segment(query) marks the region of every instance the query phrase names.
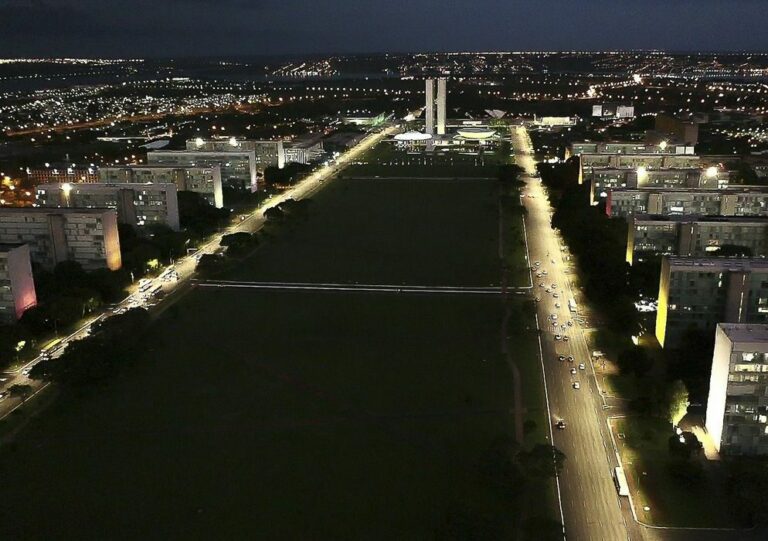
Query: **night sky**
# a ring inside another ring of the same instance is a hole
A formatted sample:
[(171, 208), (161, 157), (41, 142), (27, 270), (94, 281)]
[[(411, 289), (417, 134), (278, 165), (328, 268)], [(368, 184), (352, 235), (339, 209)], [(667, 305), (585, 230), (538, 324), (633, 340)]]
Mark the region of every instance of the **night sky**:
[(321, 0), (0, 0), (0, 57), (29, 56), (97, 56), (144, 57), (259, 54), (401, 51), (662, 49), (673, 51), (767, 50), (768, 0)]

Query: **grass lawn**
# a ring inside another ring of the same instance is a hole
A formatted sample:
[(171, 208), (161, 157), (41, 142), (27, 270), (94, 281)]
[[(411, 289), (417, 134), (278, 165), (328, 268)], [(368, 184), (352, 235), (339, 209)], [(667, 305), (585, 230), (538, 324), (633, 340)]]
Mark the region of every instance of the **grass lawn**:
[[(9, 538), (96, 539), (430, 539), (448, 521), (506, 538), (511, 521), (509, 500), (479, 471), (491, 445), (513, 433), (511, 374), (499, 351), (502, 302), (496, 297), (198, 289), (163, 313), (144, 340), (146, 350), (122, 375), (104, 386), (64, 396), (0, 448), (0, 476), (8, 495), (0, 509), (4, 535)], [(283, 225), (253, 256), (226, 274), (230, 279), (468, 285), (498, 283), (497, 209), (493, 184), (485, 181), (411, 181), (344, 180), (315, 195), (306, 218)], [(507, 335), (524, 379), (526, 418), (537, 422), (527, 436), (527, 445), (544, 441), (547, 424), (535, 334), (521, 298), (512, 299), (516, 315)], [(527, 493), (530, 509), (545, 513), (553, 491), (546, 482)]]
[[(345, 179), (336, 181), (313, 197), (306, 219), (298, 219), (277, 227), (276, 237), (258, 249), (256, 254), (226, 276), (231, 279), (279, 281), (468, 286), (499, 286), (498, 249), (498, 220), (495, 182), (482, 180), (447, 180), (409, 179), (397, 180)], [(528, 285), (527, 275), (518, 272), (515, 285)], [(520, 266), (524, 266), (524, 248), (519, 245), (516, 254)]]
[[(715, 462), (704, 462), (704, 476), (699, 485), (689, 486), (671, 476), (668, 469), (671, 462), (667, 440), (671, 433), (670, 424), (657, 420), (630, 417), (611, 421), (615, 436), (620, 433), (625, 435), (624, 439), (616, 438), (638, 518), (647, 523), (660, 526), (695, 527), (734, 527), (737, 523), (728, 511), (729, 507), (723, 503), (727, 501), (721, 485), (720, 464)], [(645, 511), (646, 506), (651, 509)]]
[(477, 479), (478, 462), (496, 437), (511, 434), (509, 373), (498, 355), (499, 300), (473, 298), (222, 291), (201, 290), (189, 296), (157, 322), (155, 335), (147, 339), (148, 353), (120, 379), (85, 396), (59, 404), (28, 427), (16, 442), (0, 451), (0, 476), (15, 495), (3, 503), (4, 531), (12, 537), (34, 532), (36, 538), (74, 538), (86, 528), (94, 537), (109, 538), (116, 532), (127, 538), (220, 537), (378, 539), (427, 538), (451, 509), (483, 503), (484, 512), (503, 522), (503, 503)]
[(371, 176), (390, 177), (447, 177), (451, 178), (460, 177), (482, 177), (495, 178), (498, 165), (506, 162), (504, 156), (498, 156), (493, 152), (487, 152), (482, 157), (450, 151), (442, 153), (437, 152), (432, 154), (418, 153), (409, 153), (403, 150), (396, 149), (393, 145), (385, 143), (378, 145), (366, 154), (361, 163), (352, 165), (344, 171), (343, 175), (363, 177)]

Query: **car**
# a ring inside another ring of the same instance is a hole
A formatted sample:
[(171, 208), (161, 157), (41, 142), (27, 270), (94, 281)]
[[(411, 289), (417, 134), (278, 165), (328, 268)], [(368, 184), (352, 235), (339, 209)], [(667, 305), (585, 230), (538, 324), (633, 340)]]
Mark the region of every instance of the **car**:
[(561, 430), (566, 428), (566, 424), (565, 423), (563, 420), (559, 420), (556, 424), (556, 427)]
[(535, 297), (534, 300), (534, 301), (538, 303), (539, 301), (540, 303), (540, 299), (539, 297)]
[[(559, 298), (559, 294), (557, 292), (553, 292), (552, 294), (553, 298)], [(549, 291), (549, 289), (546, 290)]]
[(585, 370), (585, 363), (581, 362), (583, 363), (579, 363), (578, 368), (581, 370)]
[(557, 314), (553, 313), (551, 314), (550, 315), (550, 319), (553, 321), (557, 321), (558, 318)]
[(555, 307), (556, 309), (560, 309), (561, 307), (560, 303), (555, 303)]
[(555, 264), (555, 260), (553, 259), (551, 259), (551, 264), (555, 265), (553, 264)]
[(541, 262), (539, 261), (535, 261), (534, 264), (537, 268), (538, 267), (541, 265)]
[(567, 320), (567, 326), (570, 327), (574, 324), (573, 323), (570, 319), (568, 322)]
[(558, 360), (562, 362), (565, 361), (565, 356), (563, 355), (559, 355), (558, 358)]
[(567, 358), (568, 362), (574, 362), (574, 357), (573, 355), (569, 355)]
[(542, 270), (542, 274), (545, 276), (549, 275), (548, 274), (548, 272), (546, 270)]
[(28, 376), (30, 374), (32, 367), (27, 367), (22, 371), (22, 375), (24, 376)]
[(569, 337), (567, 335), (563, 335), (562, 338), (562, 340), (567, 342), (569, 339)]
[(540, 278), (544, 275), (540, 272), (537, 272), (536, 275), (539, 279)]
[(559, 334), (555, 334), (554, 337), (555, 340), (561, 340), (562, 338), (563, 337)]
[(8, 391), (3, 391), (1, 392), (0, 393), (0, 400), (2, 400), (8, 397), (9, 393)]
[(552, 288), (553, 290), (557, 288), (557, 284), (555, 283), (554, 282), (551, 286), (551, 290)]
[(577, 373), (577, 369), (575, 368), (571, 368), (570, 371), (571, 374), (574, 375)]
[(549, 288), (545, 288), (545, 292), (547, 293), (551, 293), (551, 290)]
[(542, 282), (538, 285), (543, 288), (544, 287), (546, 287), (546, 285)]
[(572, 387), (577, 390), (580, 389), (580, 383), (577, 381), (572, 384)]

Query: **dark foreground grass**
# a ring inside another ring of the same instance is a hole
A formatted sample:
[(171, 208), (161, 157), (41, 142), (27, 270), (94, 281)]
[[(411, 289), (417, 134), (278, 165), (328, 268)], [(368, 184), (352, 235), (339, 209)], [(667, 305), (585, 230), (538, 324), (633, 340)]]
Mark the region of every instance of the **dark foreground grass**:
[[(66, 398), (28, 426), (15, 442), (0, 449), (0, 472), (5, 487), (13, 487), (2, 506), (4, 537), (45, 539), (122, 538), (427, 539), (455, 511), (505, 525), (507, 505), (477, 473), (484, 454), (495, 439), (511, 434), (511, 386), (508, 372), (498, 353), (499, 304), (498, 299), (355, 294), (250, 292), (200, 289), (167, 312), (147, 339), (148, 353), (119, 379), (84, 396)], [(524, 338), (518, 351), (528, 351)]]
[[(512, 389), (509, 368), (500, 356), (501, 299), (493, 297), (199, 289), (165, 312), (144, 339), (146, 352), (110, 384), (78, 394), (67, 393), (0, 448), (0, 478), (8, 496), (0, 507), (3, 539), (430, 539), (446, 529), (496, 539), (509, 538), (513, 516), (507, 492), (498, 489), (501, 476), (481, 474), (491, 445), (513, 434)], [(229, 279), (471, 285), (498, 283), (497, 209), (494, 187), (490, 182), (342, 181), (315, 197), (304, 220), (293, 217), (239, 269), (227, 272)], [(506, 334), (524, 377), (526, 419), (538, 422), (529, 432), (525, 444), (541, 443), (547, 434), (536, 343), (521, 299), (514, 298), (516, 321)], [(526, 493), (531, 512), (549, 514), (552, 488), (543, 482)]]
[[(497, 201), (495, 182), (484, 180), (447, 181), (422, 179), (388, 180), (345, 179), (336, 181), (313, 198), (306, 218), (296, 218), (275, 229), (276, 238), (258, 249), (256, 254), (227, 277), (234, 279), (280, 281), (469, 286), (499, 286)], [(516, 252), (522, 267), (524, 250)], [(520, 277), (520, 285), (527, 285), (527, 276)]]

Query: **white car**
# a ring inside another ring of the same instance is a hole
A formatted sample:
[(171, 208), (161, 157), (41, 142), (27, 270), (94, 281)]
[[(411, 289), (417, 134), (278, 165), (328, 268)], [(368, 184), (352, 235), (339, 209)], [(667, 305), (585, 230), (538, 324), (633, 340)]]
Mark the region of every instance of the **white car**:
[(562, 340), (567, 342), (569, 339), (569, 337), (567, 335), (563, 335), (562, 338)]
[(572, 385), (573, 388), (577, 390), (580, 389), (580, 383), (578, 382), (574, 382)]
[(579, 369), (581, 370), (585, 370), (585, 363), (580, 363), (578, 366)]
[(561, 335), (557, 334), (555, 334), (554, 337), (555, 340), (558, 341), (556, 340), (561, 340)]
[(538, 267), (541, 265), (541, 262), (539, 261), (535, 261), (534, 264), (537, 268)]
[(555, 308), (560, 309), (561, 307), (560, 303), (555, 303)]
[(577, 371), (576, 368), (571, 368), (570, 371), (571, 374), (574, 375), (578, 372)]
[[(553, 298), (559, 298), (559, 294), (557, 292), (553, 292), (553, 294), (552, 292)], [(546, 290), (549, 291), (549, 289)]]
[(557, 289), (557, 284), (554, 283), (551, 285), (551, 289)]
[(546, 270), (542, 270), (542, 274), (545, 276), (547, 276), (548, 272)]

